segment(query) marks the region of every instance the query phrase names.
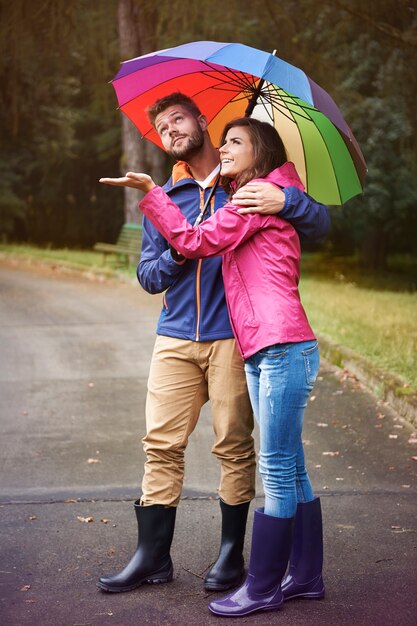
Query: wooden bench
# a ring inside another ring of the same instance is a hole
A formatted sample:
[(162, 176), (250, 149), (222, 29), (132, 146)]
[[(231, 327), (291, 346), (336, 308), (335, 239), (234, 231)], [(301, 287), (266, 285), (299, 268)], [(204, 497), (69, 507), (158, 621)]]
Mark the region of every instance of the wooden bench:
[(122, 228), (115, 244), (99, 242), (94, 245), (94, 250), (103, 253), (103, 263), (105, 263), (108, 255), (116, 255), (118, 263), (119, 262), (130, 266), (133, 258), (135, 263), (139, 258), (141, 246), (142, 225), (134, 223), (125, 223)]

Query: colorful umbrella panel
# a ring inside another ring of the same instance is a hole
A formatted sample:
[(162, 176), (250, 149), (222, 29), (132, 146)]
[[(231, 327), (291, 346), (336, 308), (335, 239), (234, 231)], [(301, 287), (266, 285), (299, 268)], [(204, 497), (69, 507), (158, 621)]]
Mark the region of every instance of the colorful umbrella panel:
[(158, 135), (147, 118), (146, 109), (161, 97), (179, 91), (193, 98), (209, 122), (209, 132), (213, 143), (217, 146), (224, 125), (232, 119), (244, 116), (249, 102), (253, 99), (254, 106), (251, 116), (267, 121), (276, 127), (285, 144), (289, 160), (293, 161), (309, 194), (325, 204), (338, 205), (361, 193), (366, 172), (366, 165), (358, 144), (332, 98), (301, 70), (270, 54), (244, 45), (212, 42), (196, 42), (160, 51), (124, 62), (113, 81), (120, 109), (129, 117), (145, 138), (162, 147)]

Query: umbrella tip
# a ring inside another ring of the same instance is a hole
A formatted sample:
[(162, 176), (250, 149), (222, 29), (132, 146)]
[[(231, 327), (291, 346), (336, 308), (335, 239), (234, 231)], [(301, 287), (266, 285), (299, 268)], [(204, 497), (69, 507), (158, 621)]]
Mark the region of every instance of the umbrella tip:
[(277, 51), (275, 48), (272, 53), (273, 56), (275, 56)]

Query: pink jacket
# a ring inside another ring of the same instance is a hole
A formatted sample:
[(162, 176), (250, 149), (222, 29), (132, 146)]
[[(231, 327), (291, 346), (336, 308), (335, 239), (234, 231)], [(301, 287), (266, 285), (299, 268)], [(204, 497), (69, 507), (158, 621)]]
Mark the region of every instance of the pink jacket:
[[(166, 239), (181, 253), (188, 258), (223, 256), (222, 270), (231, 324), (242, 356), (246, 359), (263, 348), (276, 343), (301, 342), (315, 338), (301, 303), (298, 288), (300, 272), (300, 248), (299, 239), (294, 227), (276, 215), (264, 216), (257, 214), (241, 214), (237, 212), (238, 206), (228, 203), (200, 226), (194, 227), (188, 222), (179, 209), (160, 187), (154, 187), (141, 201), (140, 208)], [(288, 162), (269, 174), (264, 180), (272, 182), (282, 187), (294, 186), (304, 189), (292, 163)]]

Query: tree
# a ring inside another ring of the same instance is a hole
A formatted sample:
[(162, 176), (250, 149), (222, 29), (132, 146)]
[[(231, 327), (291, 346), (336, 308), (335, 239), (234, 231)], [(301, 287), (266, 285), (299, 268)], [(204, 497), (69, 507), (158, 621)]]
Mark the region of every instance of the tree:
[(417, 170), (417, 119), (415, 115), (415, 97), (417, 82), (414, 69), (417, 63), (417, 17), (409, 5), (388, 0), (384, 2), (369, 1), (365, 7), (359, 0), (349, 2), (328, 0), (316, 14), (307, 13), (308, 27), (306, 34), (310, 47), (317, 47), (321, 54), (321, 62), (312, 76), (335, 97), (360, 144), (368, 164), (368, 173), (363, 196), (353, 199), (340, 209), (333, 210), (333, 231), (331, 237), (334, 251), (358, 252), (365, 266), (375, 269), (383, 269), (390, 252), (417, 250), (415, 234), (417, 225), (416, 216), (417, 194), (416, 174)]
[(143, 169), (162, 182), (168, 169), (164, 153), (144, 140), (126, 117), (117, 111), (115, 95), (109, 84), (121, 60), (193, 40), (237, 41), (266, 50), (277, 49), (278, 56), (302, 69), (334, 97), (362, 147), (369, 168), (364, 195), (333, 211), (333, 229), (330, 242), (332, 251), (360, 252), (367, 263), (381, 268), (390, 252), (417, 250), (417, 187), (417, 119), (415, 115), (417, 20), (410, 4), (393, 0), (321, 0), (286, 0), (285, 4), (266, 0), (253, 0), (245, 5), (237, 0), (196, 0), (186, 3), (180, 0), (108, 0), (104, 2), (52, 0), (16, 0), (12, 3), (0, 0), (0, 209), (0, 227), (3, 237), (57, 245), (89, 246), (97, 240), (115, 240), (123, 222), (138, 220), (136, 195), (124, 206), (120, 191), (112, 192), (97, 183), (100, 177), (120, 170)]
[[(113, 43), (117, 41), (114, 18), (110, 19), (102, 7), (84, 0), (74, 3), (36, 0), (30, 4), (22, 0), (17, 0), (12, 4), (0, 1), (0, 79), (2, 83), (0, 98), (0, 138), (3, 160), (0, 166), (4, 174), (0, 188), (0, 203), (3, 207), (0, 224), (3, 236), (56, 245), (89, 245), (105, 234), (112, 236), (120, 227), (119, 209), (122, 202), (102, 193), (98, 181), (101, 171), (113, 171), (117, 168), (120, 151), (118, 133), (112, 132), (114, 108), (107, 82), (118, 60)], [(115, 0), (106, 3), (107, 9), (116, 8)]]
[[(157, 49), (157, 30), (158, 12), (156, 3), (143, 1), (139, 2), (132, 0), (119, 0), (118, 11), (118, 26), (121, 58), (125, 60), (139, 56)], [(123, 174), (127, 171), (150, 172), (156, 181), (161, 181), (161, 172), (164, 162), (164, 155), (158, 148), (146, 141), (141, 141), (137, 130), (126, 116), (122, 114), (122, 134), (123, 156), (121, 163), (121, 170)], [(138, 201), (143, 194), (133, 189), (125, 188), (125, 222), (138, 222), (140, 213), (138, 206)]]

